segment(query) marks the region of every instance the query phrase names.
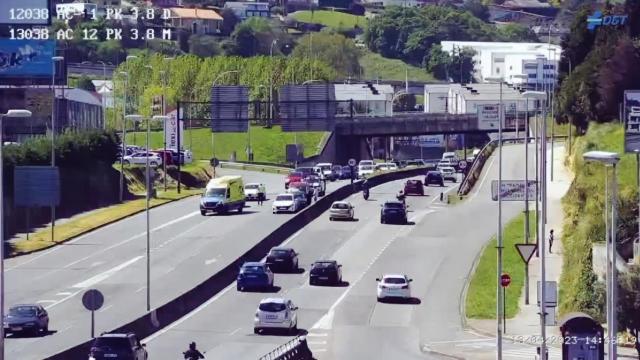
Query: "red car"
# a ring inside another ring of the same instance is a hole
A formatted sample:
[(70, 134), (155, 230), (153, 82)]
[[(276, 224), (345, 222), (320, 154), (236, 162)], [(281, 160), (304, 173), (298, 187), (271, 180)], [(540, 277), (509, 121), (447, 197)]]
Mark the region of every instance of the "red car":
[(424, 194), (424, 186), (421, 180), (407, 180), (404, 187), (404, 194), (406, 195), (410, 195), (410, 194), (423, 196)]
[(157, 149), (159, 150), (152, 150), (152, 152), (157, 153), (160, 158), (162, 158), (163, 163), (167, 165), (174, 165), (172, 152), (169, 150)]
[(288, 189), (290, 183), (298, 182), (302, 182), (303, 176), (303, 174), (299, 172), (290, 172), (285, 179), (285, 189)]

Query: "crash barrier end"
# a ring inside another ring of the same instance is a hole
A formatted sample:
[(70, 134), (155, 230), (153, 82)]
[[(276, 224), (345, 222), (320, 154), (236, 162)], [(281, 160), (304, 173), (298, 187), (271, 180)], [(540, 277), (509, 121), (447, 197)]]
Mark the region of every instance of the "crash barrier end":
[(298, 336), (268, 353), (260, 357), (259, 360), (312, 360), (313, 358), (312, 353), (308, 346), (305, 336)]
[[(334, 201), (342, 200), (361, 190), (362, 181), (358, 181), (351, 184), (347, 184), (328, 194), (298, 213), (288, 221), (278, 227), (250, 249), (216, 273), (193, 288), (174, 299), (128, 323), (108, 332), (117, 333), (133, 332), (141, 339), (145, 339), (157, 331), (169, 325), (191, 312), (217, 294), (236, 280), (238, 270), (244, 262), (253, 262), (260, 261), (271, 248), (279, 245), (328, 210)], [(425, 170), (419, 168), (382, 174), (367, 179), (369, 186), (373, 187), (388, 182), (424, 174)], [(51, 360), (62, 360), (87, 358), (93, 340), (87, 341), (47, 358)]]

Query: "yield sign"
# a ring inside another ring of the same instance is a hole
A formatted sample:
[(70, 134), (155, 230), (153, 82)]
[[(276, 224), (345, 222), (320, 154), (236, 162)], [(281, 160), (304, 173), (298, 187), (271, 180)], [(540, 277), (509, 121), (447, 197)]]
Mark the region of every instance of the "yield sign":
[(534, 244), (515, 244), (515, 246), (524, 262), (528, 264), (538, 245)]

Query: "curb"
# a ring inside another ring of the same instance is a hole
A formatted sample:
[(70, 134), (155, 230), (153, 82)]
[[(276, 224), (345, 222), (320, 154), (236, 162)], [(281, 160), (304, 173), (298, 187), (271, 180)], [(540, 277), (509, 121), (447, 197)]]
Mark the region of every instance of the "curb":
[(421, 346), (421, 348), (420, 349), (422, 353), (427, 354), (431, 354), (440, 356), (456, 360), (466, 360), (466, 358), (455, 355), (448, 354), (433, 350), (432, 350), (425, 346)]
[[(99, 225), (81, 232), (67, 239), (52, 243), (42, 248), (21, 252), (14, 252), (8, 255), (6, 258), (15, 258), (32, 254), (42, 251), (50, 249), (56, 246), (61, 245), (92, 232), (113, 224), (128, 218), (139, 214), (145, 211), (147, 209), (141, 209), (141, 210), (134, 212), (120, 218), (114, 219), (105, 223)], [(198, 195), (194, 194), (182, 198), (170, 200), (164, 203), (155, 205), (150, 207), (150, 209), (173, 203), (182, 200)]]
[(480, 259), (482, 255), (491, 241), (490, 238), (482, 247), (480, 251), (478, 252), (466, 277), (466, 281), (460, 294), (460, 307), (459, 311), (461, 315), (462, 327), (464, 328), (468, 327), (475, 331), (476, 329), (468, 325), (468, 319), (466, 315), (466, 301), (468, 289), (471, 281), (472, 274), (475, 274)]

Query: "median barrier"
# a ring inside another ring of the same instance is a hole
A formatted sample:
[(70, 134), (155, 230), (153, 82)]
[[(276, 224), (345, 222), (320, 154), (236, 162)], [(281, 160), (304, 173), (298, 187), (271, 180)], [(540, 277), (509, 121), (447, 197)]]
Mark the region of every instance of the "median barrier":
[(247, 170), (261, 172), (267, 172), (281, 174), (287, 174), (293, 169), (283, 166), (267, 164), (248, 163), (238, 162), (220, 162), (220, 168), (229, 168), (234, 169)]
[[(345, 199), (352, 194), (361, 190), (361, 180), (351, 184), (347, 184), (328, 194), (298, 213), (289, 220), (277, 228), (246, 252), (219, 271), (192, 289), (165, 304), (126, 324), (110, 331), (113, 333), (132, 332), (142, 339), (169, 325), (191, 312), (217, 294), (235, 281), (239, 269), (244, 262), (255, 261), (260, 261), (271, 248), (279, 245), (328, 210), (333, 202)], [(424, 174), (426, 169), (420, 168), (403, 170), (381, 174), (367, 179), (370, 188), (380, 184), (405, 178)], [(86, 358), (89, 352), (92, 340), (80, 344), (47, 358), (53, 360), (62, 360)]]
[(463, 196), (467, 195), (473, 188), (475, 184), (479, 178), (482, 172), (484, 165), (491, 155), (495, 149), (498, 143), (497, 140), (493, 140), (484, 146), (476, 157), (463, 181), (460, 186), (458, 190), (458, 195)]

